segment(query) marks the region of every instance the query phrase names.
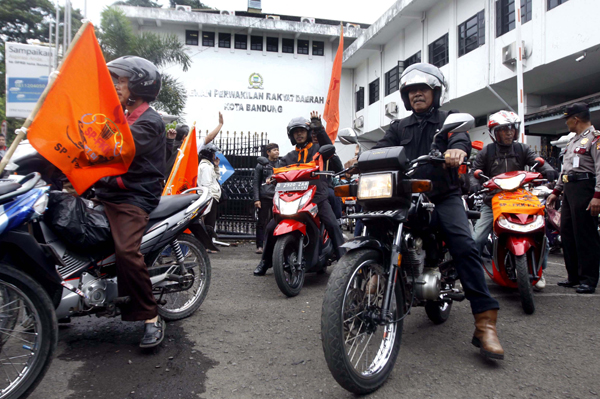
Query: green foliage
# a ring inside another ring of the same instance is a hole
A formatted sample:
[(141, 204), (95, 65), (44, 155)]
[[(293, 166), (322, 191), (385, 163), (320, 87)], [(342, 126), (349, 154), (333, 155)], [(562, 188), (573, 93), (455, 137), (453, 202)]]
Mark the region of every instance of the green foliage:
[(121, 5), (132, 6), (145, 7), (158, 8), (162, 8), (162, 5), (150, 0), (128, 0), (124, 1), (118, 1), (112, 4), (115, 5)]
[(181, 116), (186, 103), (187, 97), (186, 91), (182, 83), (168, 74), (162, 74), (162, 88), (157, 99), (153, 104), (156, 108), (165, 112), (171, 115)]
[(192, 9), (212, 9), (212, 7), (206, 5), (201, 2), (202, 1), (196, 0), (170, 0), (170, 7), (174, 9), (176, 5), (187, 5), (192, 7)]
[(122, 11), (111, 7), (106, 7), (101, 14), (101, 19), (100, 30), (96, 32), (101, 47), (105, 57), (106, 61), (112, 60), (124, 55), (131, 55), (130, 51), (132, 44), (135, 40), (135, 36), (129, 22)]
[(30, 39), (36, 39), (44, 42), (48, 42), (48, 24), (43, 20), (55, 14), (55, 10), (54, 5), (48, 0), (1, 0), (0, 11), (0, 40), (2, 43), (5, 41), (25, 43)]
[(153, 62), (157, 67), (161, 68), (169, 64), (178, 64), (182, 66), (183, 71), (187, 71), (191, 64), (191, 60), (187, 54), (184, 45), (175, 34), (161, 36), (151, 32), (143, 32), (135, 37), (130, 49), (132, 53)]

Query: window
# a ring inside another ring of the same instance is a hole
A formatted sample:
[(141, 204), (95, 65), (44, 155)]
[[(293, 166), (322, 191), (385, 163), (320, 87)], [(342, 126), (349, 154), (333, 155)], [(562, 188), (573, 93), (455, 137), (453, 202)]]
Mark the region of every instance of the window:
[(569, 0), (547, 0), (547, 9), (548, 11), (558, 6), (559, 5), (563, 4)]
[(267, 51), (270, 52), (278, 52), (279, 50), (279, 39), (274, 37), (267, 37)]
[(218, 44), (220, 48), (231, 48), (231, 34), (229, 33), (219, 33), (219, 44)]
[(286, 38), (282, 39), (282, 52), (285, 53), (294, 53), (294, 39), (284, 39)]
[(196, 45), (197, 47), (198, 43), (199, 31), (191, 30), (186, 30), (186, 45)]
[(485, 44), (485, 32), (484, 11), (482, 11), (458, 26), (458, 41), (459, 57), (466, 54), (480, 46)]
[(263, 37), (261, 36), (251, 36), (251, 50), (262, 51), (263, 49)]
[(247, 49), (247, 35), (239, 34), (235, 34), (235, 41), (234, 45), (236, 49)]
[(398, 90), (399, 88), (399, 67), (395, 66), (389, 71), (385, 75), (385, 94), (386, 96)]
[(433, 64), (439, 68), (445, 65), (449, 62), (448, 39), (448, 34), (446, 34), (429, 45), (429, 63)]
[(299, 40), (297, 41), (298, 45), (297, 53), (300, 54), (309, 54), (309, 41), (307, 40)]
[(421, 62), (421, 51), (419, 51), (413, 55), (405, 60), (404, 63), (404, 69), (408, 68), (410, 65)]
[(369, 105), (370, 105), (378, 101), (379, 101), (379, 84), (380, 86), (379, 78), (377, 78), (377, 79), (370, 83), (369, 86)]
[[(515, 19), (514, 0), (496, 0), (496, 37), (499, 37), (515, 28)], [(532, 0), (521, 0), (521, 9), (522, 23), (525, 23), (532, 19)]]
[(214, 47), (215, 45), (215, 33), (213, 32), (203, 32), (202, 35), (202, 45), (208, 47)]
[(358, 91), (356, 93), (356, 111), (360, 111), (360, 110), (364, 109), (364, 102), (365, 92), (364, 87), (360, 87)]
[(312, 54), (316, 56), (324, 56), (324, 42), (320, 41), (313, 41), (313, 45)]

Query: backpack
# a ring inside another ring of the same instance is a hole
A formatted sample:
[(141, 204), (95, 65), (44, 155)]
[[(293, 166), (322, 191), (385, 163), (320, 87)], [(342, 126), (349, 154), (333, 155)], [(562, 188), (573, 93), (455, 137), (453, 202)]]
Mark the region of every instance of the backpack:
[[(524, 144), (516, 142), (513, 142), (512, 147), (513, 151), (515, 155), (518, 160), (519, 164), (524, 164), (526, 160), (526, 153), (524, 148)], [(486, 155), (488, 162), (485, 164), (491, 166), (490, 160), (493, 160), (496, 155), (496, 143), (492, 143), (487, 146)], [(490, 176), (490, 170), (485, 170), (484, 173), (485, 175)]]

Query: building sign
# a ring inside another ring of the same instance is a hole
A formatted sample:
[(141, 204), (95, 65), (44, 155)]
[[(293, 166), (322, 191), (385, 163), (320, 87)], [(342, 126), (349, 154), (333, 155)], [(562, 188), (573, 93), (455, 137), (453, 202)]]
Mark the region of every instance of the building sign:
[(6, 42), (5, 45), (6, 52), (5, 56), (6, 68), (6, 116), (24, 118), (28, 117), (47, 85), (53, 57), (54, 49), (46, 47), (16, 43)]

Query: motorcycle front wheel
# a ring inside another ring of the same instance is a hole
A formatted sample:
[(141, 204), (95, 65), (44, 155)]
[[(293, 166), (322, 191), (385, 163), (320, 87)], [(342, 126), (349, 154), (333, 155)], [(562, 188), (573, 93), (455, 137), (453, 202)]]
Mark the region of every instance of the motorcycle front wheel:
[(298, 260), (299, 240), (293, 235), (289, 234), (278, 238), (275, 244), (272, 261), (275, 278), (278, 286), (282, 293), (289, 297), (297, 296), (300, 292), (303, 286), (305, 275), (305, 270), (295, 266), (302, 260)]
[(530, 280), (530, 276), (527, 259), (526, 255), (517, 256), (511, 255), (514, 260), (518, 289), (520, 296), (523, 309), (526, 314), (533, 314), (535, 311), (535, 307), (533, 295), (533, 288)]
[(375, 391), (384, 384), (393, 369), (400, 349), (403, 325), (404, 304), (403, 285), (399, 278), (390, 306), (390, 310), (393, 322), (383, 325), (377, 323), (377, 316), (381, 313), (388, 277), (384, 272), (385, 267), (379, 252), (371, 249), (360, 249), (346, 254), (340, 260), (330, 276), (324, 297), (321, 320), (321, 332), (324, 354), (330, 371), (338, 383), (345, 389), (356, 394), (365, 394)]
[(54, 307), (45, 290), (35, 281), (23, 272), (5, 264), (0, 264), (0, 337), (0, 369), (0, 399), (14, 399), (27, 397), (35, 388), (43, 378), (51, 363), (57, 345), (58, 335), (58, 327)]

